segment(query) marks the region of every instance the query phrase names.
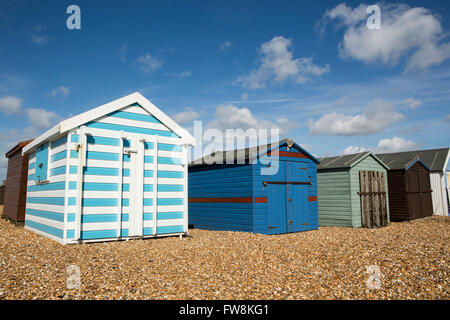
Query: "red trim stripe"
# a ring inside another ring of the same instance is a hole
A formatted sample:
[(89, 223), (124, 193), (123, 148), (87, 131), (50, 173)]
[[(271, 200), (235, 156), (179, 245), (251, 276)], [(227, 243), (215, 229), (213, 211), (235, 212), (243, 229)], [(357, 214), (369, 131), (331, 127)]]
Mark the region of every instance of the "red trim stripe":
[(255, 197), (255, 203), (267, 203), (268, 201), (267, 197)]
[[(253, 198), (251, 197), (235, 197), (231, 198), (189, 198), (189, 203), (253, 203)], [(254, 202), (255, 203), (267, 203), (267, 197), (255, 197)]]
[(317, 200), (317, 196), (309, 196), (308, 199), (309, 202), (316, 202)]
[(267, 153), (270, 155), (283, 157), (298, 158), (308, 159), (309, 157), (301, 153), (297, 153), (284, 151), (274, 151)]

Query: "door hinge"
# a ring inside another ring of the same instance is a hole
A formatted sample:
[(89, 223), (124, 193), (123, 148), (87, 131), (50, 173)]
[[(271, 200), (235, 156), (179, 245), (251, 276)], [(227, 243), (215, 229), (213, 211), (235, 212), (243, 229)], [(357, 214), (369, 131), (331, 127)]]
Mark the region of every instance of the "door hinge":
[(272, 226), (268, 226), (269, 230), (278, 228), (279, 227)]

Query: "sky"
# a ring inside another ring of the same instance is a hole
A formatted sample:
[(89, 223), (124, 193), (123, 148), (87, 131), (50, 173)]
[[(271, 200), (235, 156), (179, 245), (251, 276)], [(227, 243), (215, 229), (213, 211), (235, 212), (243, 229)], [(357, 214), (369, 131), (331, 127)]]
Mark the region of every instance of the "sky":
[[(203, 128), (232, 129), (280, 129), (280, 138), (289, 137), (318, 157), (352, 153), (363, 151), (386, 152), (450, 147), (450, 1), (363, 2), (357, 1), (151, 1), (44, 1), (0, 0), (0, 180), (5, 176), (7, 161), (4, 154), (19, 141), (36, 137), (60, 121), (131, 93), (138, 91), (182, 126), (192, 132), (195, 121), (202, 121)], [(80, 29), (68, 29), (66, 22), (70, 15), (66, 13), (67, 7), (74, 4), (80, 8)], [(381, 20), (373, 20), (375, 11), (366, 12), (370, 5), (378, 5)], [(379, 29), (367, 26), (367, 20), (379, 23)]]

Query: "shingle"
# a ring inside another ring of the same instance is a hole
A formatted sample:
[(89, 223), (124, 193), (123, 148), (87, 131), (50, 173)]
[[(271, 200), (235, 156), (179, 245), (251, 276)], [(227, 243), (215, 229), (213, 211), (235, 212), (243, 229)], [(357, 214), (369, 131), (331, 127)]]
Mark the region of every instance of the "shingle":
[(349, 168), (354, 162), (360, 159), (370, 153), (371, 152), (361, 152), (361, 153), (331, 157), (323, 158), (319, 158), (320, 163), (317, 167), (318, 170), (323, 169)]

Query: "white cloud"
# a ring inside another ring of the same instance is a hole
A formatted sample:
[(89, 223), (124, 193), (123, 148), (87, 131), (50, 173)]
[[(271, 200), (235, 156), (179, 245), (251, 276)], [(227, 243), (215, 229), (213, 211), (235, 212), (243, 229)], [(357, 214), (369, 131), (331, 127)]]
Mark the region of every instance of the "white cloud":
[(47, 27), (39, 25), (36, 25), (33, 30), (31, 37), (31, 41), (39, 45), (43, 45), (47, 43), (48, 41), (48, 36), (43, 34), (43, 32), (47, 30)]
[(31, 123), (34, 128), (38, 130), (46, 129), (50, 127), (51, 125), (55, 123), (58, 118), (58, 117), (54, 112), (45, 110), (46, 109), (34, 108), (30, 108), (25, 110)]
[(241, 100), (247, 100), (248, 98), (248, 93), (244, 92), (241, 97)]
[(379, 140), (379, 141), (376, 147), (351, 146), (348, 146), (345, 150), (340, 153), (344, 155), (349, 154), (353, 154), (367, 151), (371, 151), (375, 153), (389, 153), (407, 151), (418, 149), (420, 148), (420, 145), (415, 142), (411, 140), (407, 140), (397, 136), (393, 137)]
[(220, 45), (219, 50), (220, 52), (224, 52), (231, 49), (234, 45), (233, 43), (229, 41), (226, 41)]
[(176, 123), (181, 124), (188, 123), (193, 121), (199, 118), (200, 114), (190, 108), (186, 109), (188, 110), (175, 114), (172, 118)]
[(163, 63), (163, 60), (152, 56), (151, 54), (147, 53), (147, 54), (138, 58), (137, 61), (140, 68), (144, 73), (150, 73), (155, 71), (161, 67)]
[(389, 153), (396, 152), (407, 151), (419, 148), (421, 146), (419, 145), (413, 141), (409, 140), (405, 140), (405, 139), (400, 137), (394, 136), (393, 138), (389, 139), (381, 139), (378, 144), (376, 150), (377, 153)]
[(275, 81), (279, 83), (290, 80), (294, 83), (304, 83), (312, 77), (320, 76), (330, 71), (329, 65), (323, 66), (314, 65), (312, 58), (293, 58), (293, 53), (291, 49), (292, 43), (291, 39), (287, 39), (282, 36), (276, 36), (269, 41), (262, 44), (260, 50), (262, 56), (260, 67), (256, 70), (251, 71), (249, 75), (240, 77), (234, 82), (250, 89), (257, 89), (266, 87), (268, 81)]
[(253, 129), (257, 130), (262, 129), (279, 129), (282, 136), (292, 129), (298, 127), (298, 123), (290, 120), (284, 117), (279, 117), (273, 120), (269, 120), (257, 119), (248, 108), (240, 108), (233, 105), (224, 105), (216, 108), (215, 118), (212, 122), (208, 124), (208, 128), (215, 128), (224, 131), (227, 129), (240, 129), (244, 130)]
[(404, 4), (388, 4), (381, 6), (381, 29), (370, 30), (366, 25), (366, 21), (369, 16), (366, 12), (367, 5), (363, 4), (354, 9), (343, 3), (324, 13), (323, 20), (325, 24), (331, 21), (337, 21), (338, 27), (345, 27), (344, 37), (339, 46), (339, 53), (342, 58), (349, 58), (369, 63), (380, 63), (388, 65), (396, 65), (401, 61), (407, 60), (406, 70), (425, 69), (437, 65), (450, 58), (450, 43), (443, 42), (444, 32), (439, 17), (425, 8), (417, 7), (413, 8)]
[(354, 135), (365, 135), (382, 131), (389, 126), (404, 119), (403, 115), (395, 111), (393, 104), (377, 99), (372, 102), (369, 106), (365, 108), (363, 114), (355, 115), (349, 115), (335, 112), (323, 115), (321, 118), (315, 121), (312, 119), (308, 120), (309, 132), (312, 135), (324, 134), (349, 136)]
[(54, 97), (60, 96), (65, 97), (69, 95), (70, 93), (70, 89), (66, 87), (62, 86), (57, 87), (59, 88), (52, 89), (51, 94)]
[(422, 105), (422, 101), (417, 99), (411, 98), (410, 98), (403, 101), (402, 102), (407, 105), (413, 110), (415, 110), (416, 109)]
[(15, 114), (20, 113), (22, 105), (22, 100), (16, 97), (10, 96), (6, 96), (8, 97), (0, 98), (0, 111), (8, 115), (11, 114)]
[(447, 122), (450, 122), (450, 114), (447, 114), (445, 118)]
[(346, 155), (359, 153), (363, 152), (368, 151), (368, 149), (364, 147), (358, 146), (349, 146), (341, 152), (341, 154)]

